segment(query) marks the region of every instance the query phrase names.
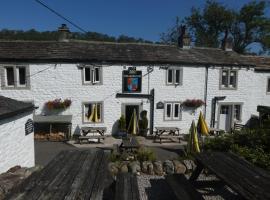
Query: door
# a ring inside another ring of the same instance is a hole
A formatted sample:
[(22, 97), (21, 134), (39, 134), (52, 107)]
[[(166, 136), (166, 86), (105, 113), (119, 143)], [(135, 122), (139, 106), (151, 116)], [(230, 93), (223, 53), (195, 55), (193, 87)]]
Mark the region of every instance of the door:
[(136, 111), (137, 121), (139, 118), (139, 105), (127, 105), (125, 106), (125, 110), (126, 126), (127, 130), (130, 123), (131, 118), (134, 111), (134, 110)]
[(220, 106), (219, 121), (219, 129), (226, 131), (230, 131), (231, 130), (232, 122), (232, 105), (222, 105)]

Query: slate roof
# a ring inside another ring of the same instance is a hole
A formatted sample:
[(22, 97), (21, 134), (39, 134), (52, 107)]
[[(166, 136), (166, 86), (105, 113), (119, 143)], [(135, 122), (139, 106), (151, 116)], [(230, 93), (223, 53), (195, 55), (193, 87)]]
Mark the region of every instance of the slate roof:
[(3, 119), (11, 117), (19, 114), (33, 110), (34, 110), (34, 105), (31, 103), (27, 103), (19, 101), (9, 98), (2, 96), (0, 96), (0, 120)]
[(270, 57), (247, 56), (243, 56), (231, 51), (225, 51), (215, 48), (199, 48), (195, 47), (190, 49), (181, 49), (175, 46), (169, 45), (148, 44), (130, 43), (91, 42), (87, 41), (80, 41), (72, 40), (68, 42), (48, 41), (0, 41), (0, 62), (70, 62), (99, 62), (128, 63), (139, 64), (143, 63), (150, 64), (177, 64), (204, 65), (208, 64), (215, 65), (230, 65), (253, 66), (261, 68), (270, 68)]

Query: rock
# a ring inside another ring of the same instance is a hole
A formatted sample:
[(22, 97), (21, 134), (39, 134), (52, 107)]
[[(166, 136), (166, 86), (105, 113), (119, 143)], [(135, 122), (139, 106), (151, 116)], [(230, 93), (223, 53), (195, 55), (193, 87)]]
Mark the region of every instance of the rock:
[(8, 173), (13, 173), (18, 170), (21, 169), (21, 166), (17, 165), (15, 166), (10, 168), (7, 172)]
[(152, 162), (148, 161), (143, 161), (141, 167), (142, 165), (141, 170), (143, 173), (144, 173), (153, 175), (154, 173), (154, 168)]
[(119, 171), (118, 167), (116, 163), (111, 162), (108, 164), (108, 168), (110, 172), (113, 176), (117, 175), (118, 171)]
[(188, 172), (190, 172), (194, 170), (196, 166), (193, 160), (183, 160), (184, 165), (185, 165)]
[(153, 165), (155, 174), (160, 176), (164, 174), (163, 169), (162, 162), (160, 161), (156, 161), (152, 163), (154, 164)]
[(174, 167), (173, 162), (169, 160), (165, 160), (163, 164), (163, 168), (165, 173), (168, 174), (173, 174), (174, 172)]
[(138, 174), (136, 173), (141, 171), (141, 167), (139, 162), (138, 161), (134, 161), (130, 163), (129, 163), (128, 167), (130, 172), (136, 174)]
[(178, 174), (184, 174), (186, 171), (186, 166), (179, 161), (177, 160), (173, 160), (174, 168), (174, 172)]
[(128, 167), (127, 164), (125, 164), (123, 163), (120, 167), (120, 172), (125, 173), (129, 172), (128, 171)]
[(147, 171), (149, 175), (154, 175), (154, 168), (152, 163), (151, 161), (148, 165), (148, 167)]

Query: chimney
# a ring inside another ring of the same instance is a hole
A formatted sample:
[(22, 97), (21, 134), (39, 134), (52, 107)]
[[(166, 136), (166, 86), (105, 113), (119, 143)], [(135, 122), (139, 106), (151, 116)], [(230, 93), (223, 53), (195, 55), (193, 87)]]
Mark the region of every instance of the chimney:
[(226, 33), (225, 36), (223, 40), (222, 41), (221, 48), (225, 51), (233, 51), (233, 38), (232, 37), (228, 37)]
[(191, 47), (190, 42), (191, 44), (191, 39), (189, 35), (186, 31), (186, 26), (182, 26), (182, 24), (179, 29), (180, 34), (178, 38), (178, 47), (184, 49), (190, 49)]
[(66, 24), (62, 24), (61, 27), (58, 28), (59, 38), (57, 39), (61, 42), (67, 42), (69, 41), (69, 37), (70, 33), (69, 29)]

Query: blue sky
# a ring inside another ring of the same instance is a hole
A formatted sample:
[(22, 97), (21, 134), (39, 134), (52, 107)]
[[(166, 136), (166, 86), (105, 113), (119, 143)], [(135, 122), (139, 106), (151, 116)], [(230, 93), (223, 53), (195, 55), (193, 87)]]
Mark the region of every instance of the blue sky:
[[(176, 16), (184, 17), (188, 15), (192, 6), (203, 7), (205, 1), (201, 0), (40, 0), (42, 1), (88, 31), (94, 31), (116, 36), (123, 34), (135, 37), (140, 37), (149, 40), (158, 41), (161, 33), (167, 30), (173, 23)], [(17, 29), (27, 30), (33, 28), (40, 31), (51, 30), (56, 30), (59, 25), (66, 22), (44, 8), (33, 0), (1, 0), (0, 15), (0, 29), (6, 28), (19, 30)], [(233, 8), (239, 8), (244, 4), (250, 1), (247, 0), (221, 0), (219, 1)], [(68, 25), (72, 31), (79, 31), (70, 25)]]

